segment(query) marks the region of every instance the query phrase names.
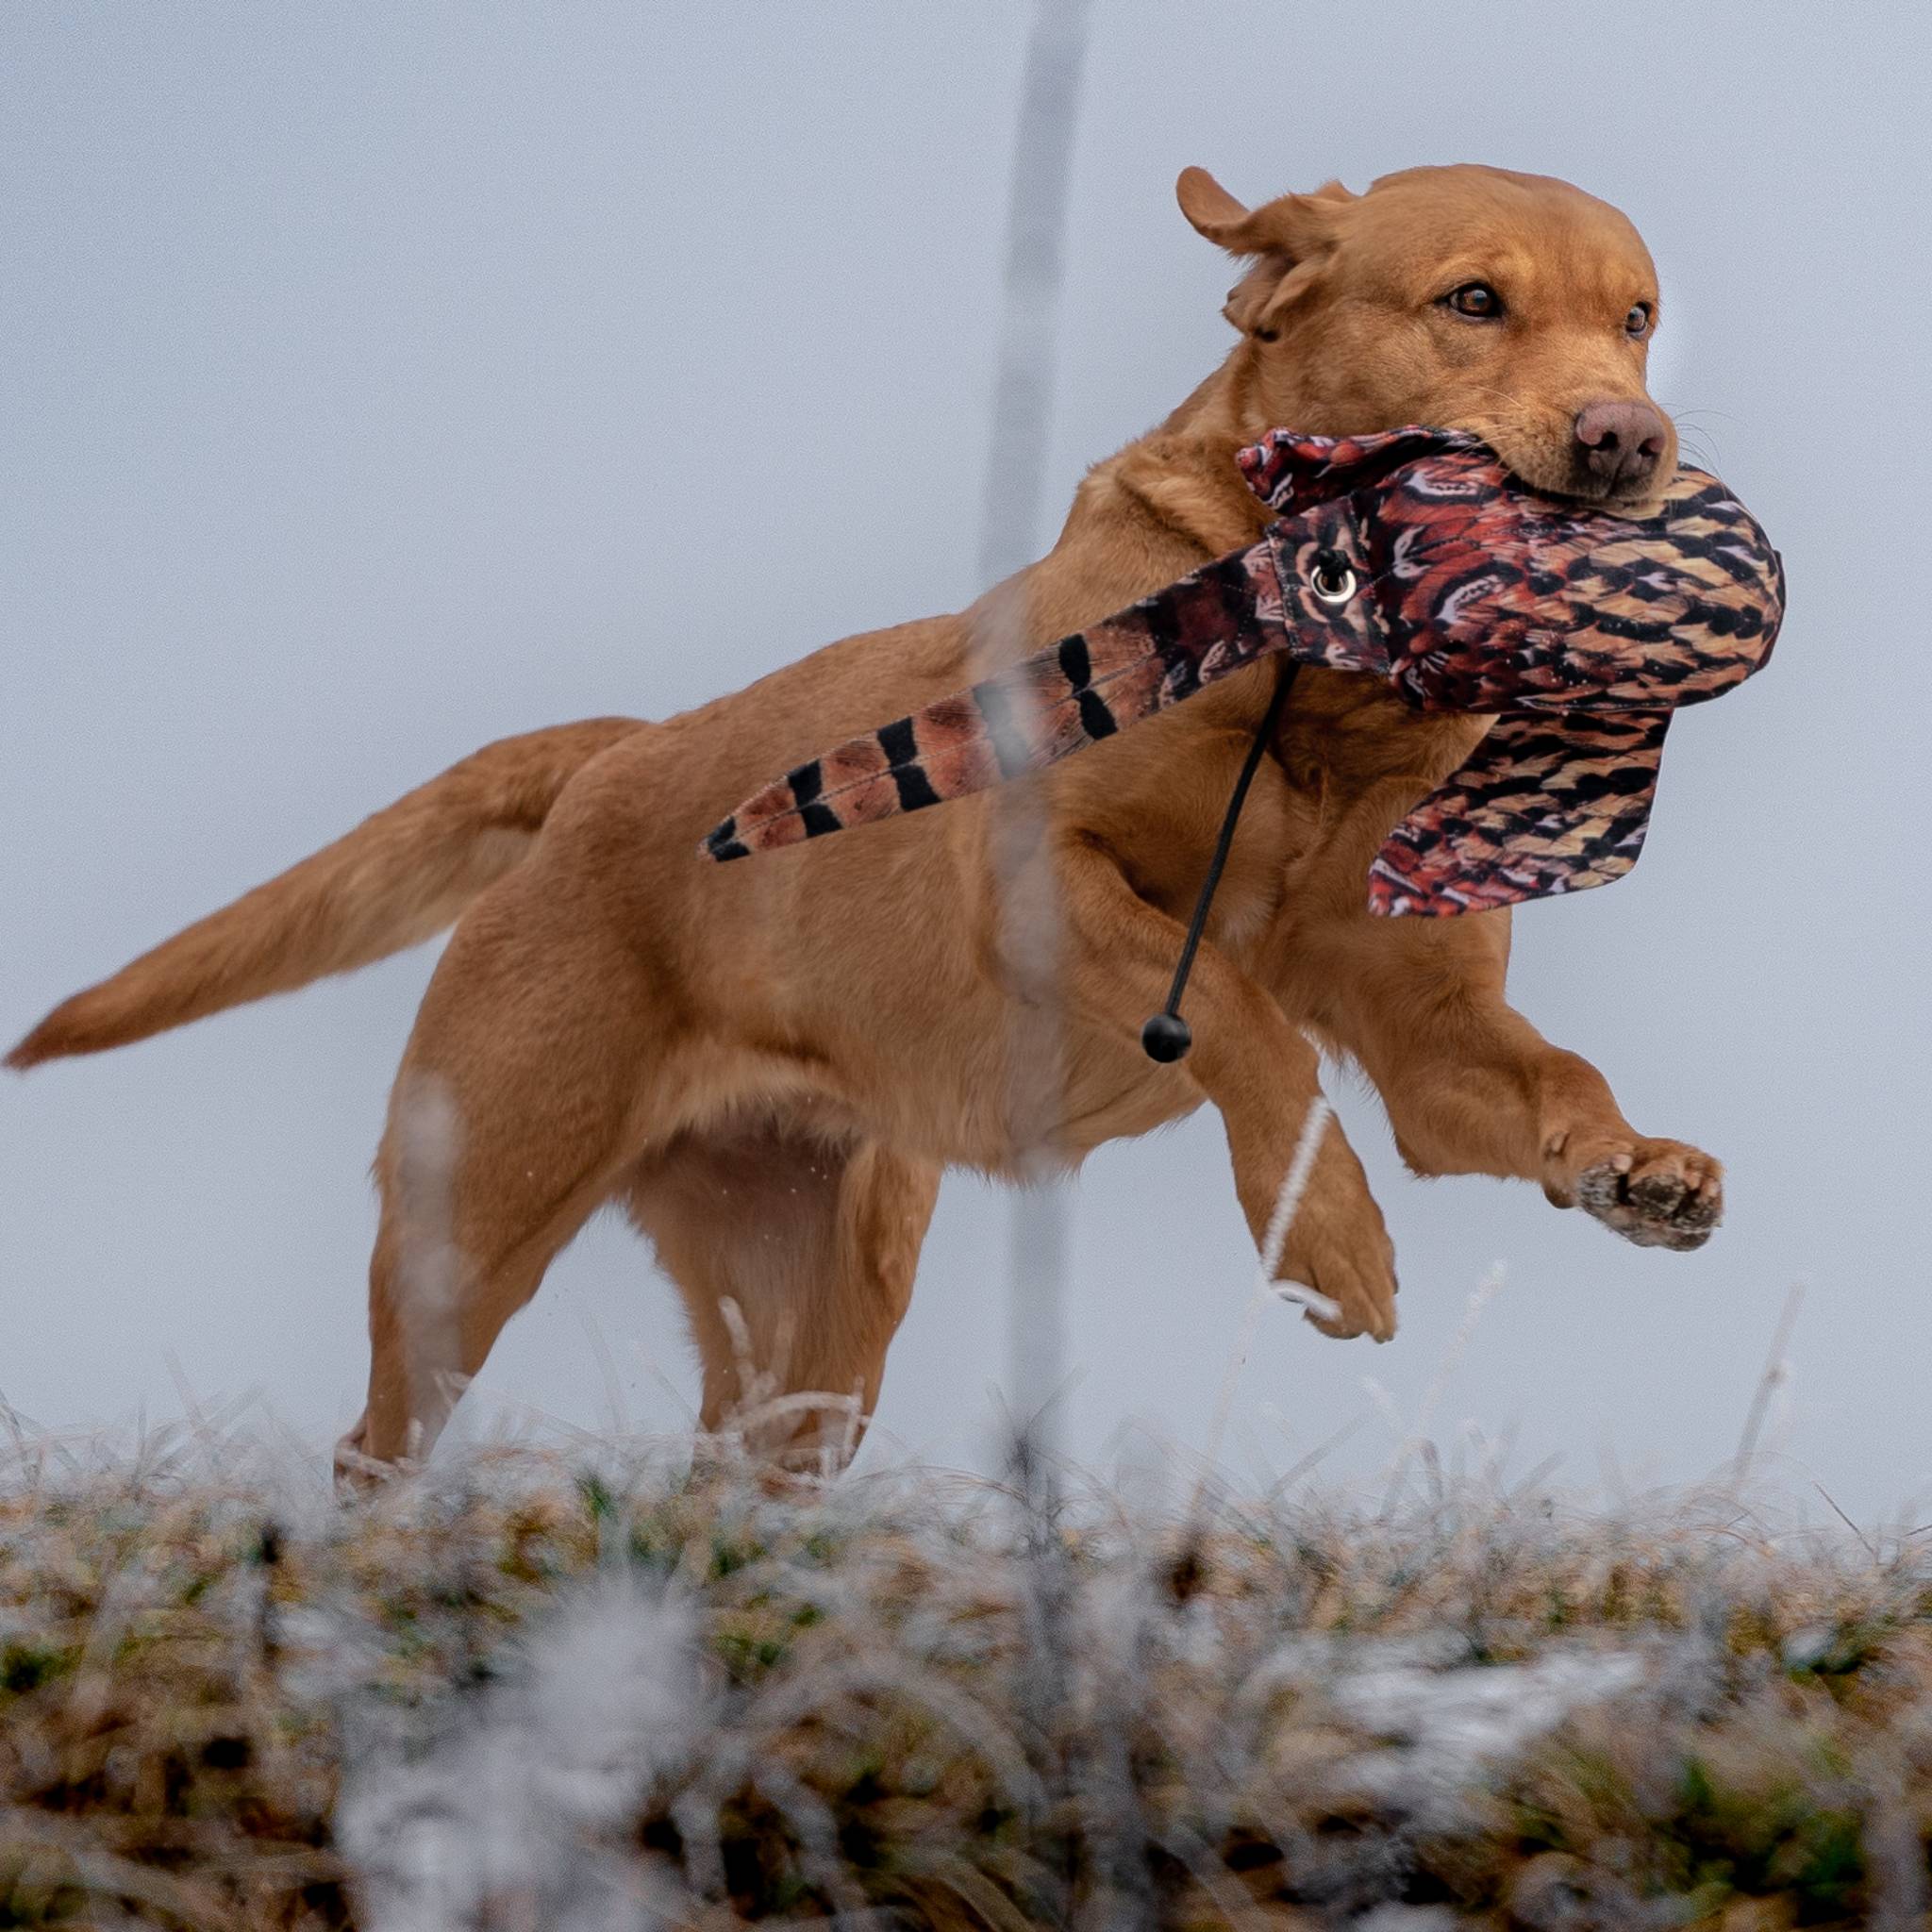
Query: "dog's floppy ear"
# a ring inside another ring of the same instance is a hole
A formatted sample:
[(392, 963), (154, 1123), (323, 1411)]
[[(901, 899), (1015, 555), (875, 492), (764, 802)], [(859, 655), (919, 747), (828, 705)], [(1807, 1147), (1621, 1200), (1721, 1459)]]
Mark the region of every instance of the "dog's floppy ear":
[(1179, 175), (1175, 193), (1183, 213), (1198, 233), (1234, 255), (1256, 258), (1254, 265), (1230, 292), (1223, 312), (1240, 331), (1268, 341), (1276, 337), (1281, 317), (1314, 281), (1335, 242), (1340, 211), (1354, 196), (1338, 183), (1330, 182), (1311, 194), (1286, 194), (1249, 210), (1205, 170), (1190, 166)]

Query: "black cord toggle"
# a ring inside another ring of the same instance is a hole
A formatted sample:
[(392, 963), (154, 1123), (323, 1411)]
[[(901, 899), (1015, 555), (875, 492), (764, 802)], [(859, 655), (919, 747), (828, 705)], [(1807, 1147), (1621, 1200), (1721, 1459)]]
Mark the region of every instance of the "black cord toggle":
[(1148, 1058), (1165, 1064), (1181, 1060), (1191, 1047), (1191, 1031), (1179, 1013), (1180, 1003), (1227, 858), (1245, 799), (1262, 757), (1274, 731), (1299, 666), (1291, 660), (1286, 666), (1249, 749), (1230, 798), (1212, 857), (1199, 893), (1165, 1007), (1146, 1022), (1140, 1038)]

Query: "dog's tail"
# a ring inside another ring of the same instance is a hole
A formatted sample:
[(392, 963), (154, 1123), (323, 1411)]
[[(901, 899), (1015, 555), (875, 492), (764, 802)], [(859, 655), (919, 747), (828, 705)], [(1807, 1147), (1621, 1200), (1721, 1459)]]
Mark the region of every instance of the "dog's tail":
[(641, 727), (639, 721), (608, 717), (540, 730), (491, 743), (370, 818), (350, 833), (57, 1007), (10, 1052), (5, 1065), (22, 1071), (52, 1058), (93, 1053), (132, 1042), (221, 1010), (369, 964), (427, 939), (450, 924), (474, 897), (522, 861), (569, 779), (602, 751)]

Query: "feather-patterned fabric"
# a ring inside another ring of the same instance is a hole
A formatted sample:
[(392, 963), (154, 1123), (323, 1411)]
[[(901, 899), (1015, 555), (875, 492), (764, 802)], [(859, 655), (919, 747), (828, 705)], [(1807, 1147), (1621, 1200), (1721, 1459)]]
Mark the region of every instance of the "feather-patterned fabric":
[(1512, 477), (1494, 452), (1467, 433), (1417, 427), (1341, 441), (1276, 431), (1238, 458), (1250, 485), (1279, 515), (1260, 540), (981, 683), (810, 759), (748, 800), (704, 841), (712, 859), (736, 858), (942, 802), (1044, 768), (1269, 655), (1384, 679), (1416, 709), (1498, 714), (1499, 720), (1464, 765), (1397, 824), (1371, 867), (1367, 903), (1377, 914), (1451, 914), (1580, 890), (1627, 873), (1641, 848), (1671, 713), (1730, 690), (1767, 661), (1784, 611), (1782, 563), (1753, 518), (1714, 476), (1680, 470), (1657, 517), (1634, 521), (1541, 497)]

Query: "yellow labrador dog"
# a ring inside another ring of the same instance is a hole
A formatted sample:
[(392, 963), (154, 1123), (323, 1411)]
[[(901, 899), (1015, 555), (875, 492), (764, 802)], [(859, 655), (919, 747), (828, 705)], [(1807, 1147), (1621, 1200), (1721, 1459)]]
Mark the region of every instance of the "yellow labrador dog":
[[(573, 724), (494, 743), (51, 1013), (11, 1054), (15, 1068), (110, 1047), (392, 954), (456, 923), (407, 1049), (377, 1167), (384, 1209), (371, 1272), (371, 1388), (343, 1460), (358, 1470), (427, 1451), (458, 1389), (592, 1210), (621, 1200), (680, 1288), (704, 1361), (704, 1421), (724, 1422), (747, 1386), (874, 1401), (944, 1168), (1001, 1174), (1084, 1155), (1212, 1102), (1224, 1119), (1240, 1202), (1259, 1240), (1317, 1086), (1317, 1041), (1367, 1071), (1415, 1171), (1523, 1176), (1641, 1244), (1695, 1247), (1721, 1216), (1720, 1165), (1691, 1146), (1638, 1133), (1593, 1066), (1549, 1042), (1506, 1002), (1507, 912), (1445, 921), (1371, 919), (1363, 887), (1371, 854), (1405, 811), (1468, 755), (1484, 721), (1410, 712), (1377, 680), (1304, 670), (1252, 793), (1191, 989), (1197, 1047), (1183, 1064), (1151, 1063), (1137, 1036), (1160, 1001), (1236, 772), (1281, 673), (1270, 660), (1034, 781), (1041, 834), (1008, 885), (1057, 904), (1058, 1104), (1019, 1128), (1010, 1103), (1041, 988), (1007, 939), (987, 796), (740, 867), (698, 862), (700, 837), (746, 793), (811, 753), (971, 682), (981, 619), (997, 608), (1015, 654), (1083, 626), (1257, 535), (1265, 520), (1232, 456), (1274, 425), (1345, 435), (1421, 422), (1474, 430), (1535, 487), (1641, 511), (1674, 470), (1675, 434), (1644, 385), (1659, 295), (1649, 253), (1621, 212), (1558, 180), (1462, 165), (1404, 172), (1357, 195), (1334, 185), (1246, 208), (1199, 169), (1177, 184), (1188, 221), (1245, 265), (1224, 308), (1239, 339), (1225, 360), (1158, 427), (1089, 473), (1052, 552), (967, 610), (849, 638), (682, 717)], [(1331, 1125), (1279, 1265), (1337, 1306), (1329, 1333), (1389, 1340), (1396, 1326), (1393, 1253), (1356, 1155)], [(833, 1425), (804, 1404), (781, 1405), (762, 1446), (787, 1459), (815, 1457)]]

